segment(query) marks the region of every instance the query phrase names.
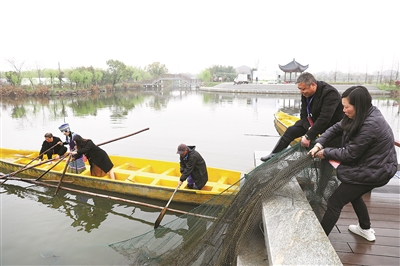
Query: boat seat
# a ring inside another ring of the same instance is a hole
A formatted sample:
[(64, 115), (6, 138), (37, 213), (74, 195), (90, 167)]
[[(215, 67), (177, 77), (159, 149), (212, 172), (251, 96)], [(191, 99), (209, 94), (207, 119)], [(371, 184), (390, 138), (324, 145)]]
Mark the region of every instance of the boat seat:
[(149, 165), (146, 165), (146, 166), (141, 168), (138, 170), (136, 171), (140, 172), (144, 172), (148, 170), (153, 166)]
[(130, 167), (134, 168), (132, 167), (134, 166), (130, 163), (126, 163), (122, 164), (119, 166), (113, 168), (113, 170), (120, 169), (126, 169)]
[(175, 171), (175, 168), (171, 168), (167, 170), (162, 173), (163, 175), (167, 175), (170, 174), (170, 173)]
[(228, 177), (226, 176), (221, 176), (220, 179), (215, 183), (221, 184), (225, 184), (225, 180), (226, 181)]

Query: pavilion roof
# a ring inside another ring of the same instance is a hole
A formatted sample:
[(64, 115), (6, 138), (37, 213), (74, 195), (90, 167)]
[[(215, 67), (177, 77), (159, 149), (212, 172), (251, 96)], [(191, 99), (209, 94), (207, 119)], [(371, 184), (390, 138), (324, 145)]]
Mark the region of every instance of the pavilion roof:
[(293, 61), (283, 66), (281, 65), (279, 65), (279, 67), (282, 71), (287, 72), (303, 72), (307, 69), (309, 65), (304, 66), (297, 62), (296, 62), (294, 58)]

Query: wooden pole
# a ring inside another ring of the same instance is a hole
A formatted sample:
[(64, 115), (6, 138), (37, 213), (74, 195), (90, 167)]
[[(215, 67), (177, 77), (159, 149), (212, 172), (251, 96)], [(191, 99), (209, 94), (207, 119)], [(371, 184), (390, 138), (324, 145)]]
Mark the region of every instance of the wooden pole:
[(156, 221), (155, 220), (154, 229), (155, 229), (160, 225), (161, 221), (165, 215), (166, 212), (169, 205), (172, 200), (172, 199), (180, 186), (181, 185), (178, 185), (173, 193), (170, 198), (168, 202), (159, 215)]
[(66, 163), (62, 174), (56, 189), (54, 195), (55, 196), (58, 192), (60, 186), (62, 182), (62, 180), (64, 176), (70, 161), (72, 157), (72, 154), (69, 154), (68, 159)]
[(104, 145), (118, 140), (132, 136), (147, 130), (149, 130), (149, 128), (146, 128), (141, 130), (127, 135), (114, 139), (98, 144), (96, 145), (99, 146)]
[(0, 177), (1, 179), (5, 179), (0, 185), (4, 184), (7, 180), (8, 177), (12, 177), (16, 174), (30, 169), (41, 165), (52, 161), (56, 159), (49, 159), (51, 160), (43, 161), (34, 165), (32, 165), (28, 167), (24, 166), (26, 167), (19, 169), (21, 170), (15, 171), (14, 172), (1, 176)]
[[(107, 195), (95, 193), (87, 191), (70, 188), (68, 187), (60, 186), (59, 188), (64, 190), (82, 194), (108, 199), (119, 201), (127, 203), (134, 204), (142, 206), (161, 210), (165, 208), (163, 207), (151, 204), (135, 201)], [(39, 185), (56, 188), (57, 186), (55, 185), (46, 183), (41, 181), (37, 181), (33, 179), (24, 178), (10, 177), (11, 178), (7, 178), (7, 180), (13, 180), (22, 181), (34, 184)], [(197, 214), (170, 208), (166, 208), (169, 209), (167, 210), (175, 213), (184, 214), (197, 217), (214, 220), (218, 219), (216, 217)], [(3, 178), (5, 177), (0, 177)]]
[(60, 157), (58, 162), (57, 162), (51, 167), (42, 174), (37, 178), (34, 180), (37, 181), (43, 176), (50, 171), (64, 159), (67, 155), (64, 155)]

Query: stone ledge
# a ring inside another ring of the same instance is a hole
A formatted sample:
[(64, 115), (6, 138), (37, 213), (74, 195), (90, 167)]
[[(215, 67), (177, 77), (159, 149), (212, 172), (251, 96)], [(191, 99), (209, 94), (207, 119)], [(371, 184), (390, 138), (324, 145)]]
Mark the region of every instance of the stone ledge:
[(295, 180), (290, 182), (281, 189), (276, 192), (273, 197), (263, 202), (262, 207), (262, 214), (265, 237), (265, 244), (267, 249), (269, 265), (343, 265), (336, 253), (307, 200), (297, 181)]

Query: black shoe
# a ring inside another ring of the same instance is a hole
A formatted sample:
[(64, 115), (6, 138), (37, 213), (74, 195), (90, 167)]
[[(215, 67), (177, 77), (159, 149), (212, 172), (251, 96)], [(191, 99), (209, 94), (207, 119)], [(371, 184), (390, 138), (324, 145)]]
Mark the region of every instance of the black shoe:
[(261, 157), (260, 160), (264, 162), (268, 161), (269, 160), (276, 155), (276, 153), (272, 153), (266, 156)]

